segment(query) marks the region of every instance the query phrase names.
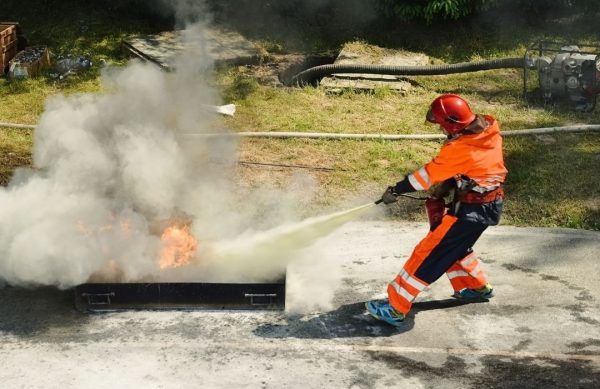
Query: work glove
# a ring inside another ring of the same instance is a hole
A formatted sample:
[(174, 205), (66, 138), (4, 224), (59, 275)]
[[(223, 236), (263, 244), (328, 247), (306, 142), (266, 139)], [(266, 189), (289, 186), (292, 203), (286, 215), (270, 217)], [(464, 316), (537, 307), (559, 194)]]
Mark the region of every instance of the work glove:
[(394, 191), (394, 187), (391, 186), (386, 189), (381, 199), (384, 204), (390, 204), (398, 201), (398, 196)]

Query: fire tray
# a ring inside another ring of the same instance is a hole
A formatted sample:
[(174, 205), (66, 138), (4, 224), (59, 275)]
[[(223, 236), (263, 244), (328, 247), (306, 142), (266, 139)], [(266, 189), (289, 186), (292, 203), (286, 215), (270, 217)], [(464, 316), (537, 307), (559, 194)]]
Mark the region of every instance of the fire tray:
[(195, 310), (222, 310), (226, 309), (253, 310), (283, 310), (285, 306), (285, 279), (275, 283), (87, 283), (75, 287), (75, 305), (78, 310), (84, 312), (96, 312), (122, 310), (168, 310), (172, 309)]

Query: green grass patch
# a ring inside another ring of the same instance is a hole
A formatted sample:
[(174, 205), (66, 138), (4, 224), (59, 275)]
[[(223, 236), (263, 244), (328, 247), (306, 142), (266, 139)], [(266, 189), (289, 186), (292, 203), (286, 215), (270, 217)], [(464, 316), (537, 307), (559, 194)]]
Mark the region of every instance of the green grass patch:
[(600, 123), (600, 109), (587, 113), (576, 112), (567, 104), (545, 107), (535, 97), (525, 100), (522, 96), (522, 73), (515, 70), (502, 70), (442, 76), (414, 77), (415, 86), (405, 97), (386, 88), (377, 89), (372, 93), (358, 93), (349, 90), (339, 94), (329, 94), (321, 88), (274, 88), (260, 85), (253, 80), (245, 78), (238, 69), (229, 69), (218, 75), (217, 84), (224, 92), (225, 101), (238, 105), (237, 115), (226, 122), (238, 131), (285, 131), (351, 133), (386, 133), (393, 134), (438, 132), (436, 127), (424, 124), (424, 117), (430, 102), (440, 93), (459, 93), (469, 100), (474, 110), (496, 116), (505, 130), (568, 125), (578, 123)]
[(15, 168), (23, 166), (30, 166), (31, 162), (32, 138), (32, 130), (0, 128), (0, 185), (6, 185), (8, 182)]
[(38, 78), (23, 80), (9, 80), (0, 77), (0, 122), (36, 123), (42, 111), (46, 100), (50, 95), (96, 92), (100, 90), (99, 79), (102, 63), (117, 65), (125, 64), (127, 60), (123, 55), (121, 48), (122, 39), (131, 35), (160, 31), (169, 27), (159, 24), (147, 15), (110, 1), (83, 2), (75, 0), (52, 1), (32, 0), (25, 3), (15, 0), (3, 0), (1, 20), (18, 21), (29, 45), (46, 45), (55, 59), (60, 55), (77, 57), (82, 55), (91, 60), (94, 66), (78, 75), (70, 76), (60, 81), (52, 77), (53, 70), (49, 69)]
[(507, 191), (509, 195), (507, 206), (506, 219), (508, 223), (520, 225), (559, 226), (600, 230), (600, 181), (598, 177), (598, 166), (600, 166), (600, 135), (596, 134), (561, 134), (529, 137), (507, 138), (505, 143), (507, 166), (510, 172), (507, 182)]
[[(600, 181), (596, 172), (600, 161), (600, 134), (557, 134), (550, 136), (505, 137), (505, 158), (509, 173), (506, 184), (507, 200), (502, 223), (523, 226), (582, 228), (600, 231)], [(441, 143), (432, 141), (355, 141), (351, 140), (333, 141), (298, 139), (281, 140), (271, 139), (258, 140), (254, 139), (243, 142), (241, 146), (246, 158), (262, 162), (294, 164), (305, 166), (336, 168), (331, 172), (311, 172), (323, 187), (323, 197), (318, 199), (319, 205), (328, 206), (345, 197), (377, 198), (388, 185), (393, 184), (428, 161), (437, 153)], [(403, 199), (398, 207), (393, 206), (391, 210), (398, 218), (425, 221), (423, 210), (418, 202)]]

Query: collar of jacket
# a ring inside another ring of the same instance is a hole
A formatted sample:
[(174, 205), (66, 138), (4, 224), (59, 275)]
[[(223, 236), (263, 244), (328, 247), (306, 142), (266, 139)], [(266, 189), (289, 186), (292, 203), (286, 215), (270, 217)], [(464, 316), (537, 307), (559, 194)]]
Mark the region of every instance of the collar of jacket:
[(490, 123), (487, 121), (483, 115), (477, 114), (475, 120), (459, 133), (465, 135), (473, 134), (477, 134), (482, 132), (489, 127)]
[(456, 139), (463, 135), (470, 135), (482, 133), (484, 131), (492, 124), (486, 120), (486, 119), (483, 115), (477, 114), (475, 120), (461, 131), (453, 135), (447, 135), (446, 143)]

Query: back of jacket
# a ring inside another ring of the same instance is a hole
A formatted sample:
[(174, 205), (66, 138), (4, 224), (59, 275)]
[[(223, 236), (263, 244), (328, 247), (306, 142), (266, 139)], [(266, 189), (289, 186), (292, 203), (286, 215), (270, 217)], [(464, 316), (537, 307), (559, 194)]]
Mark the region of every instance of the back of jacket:
[(427, 190), (432, 186), (453, 177), (459, 180), (461, 175), (466, 176), (477, 182), (477, 186), (470, 190), (483, 193), (493, 190), (501, 186), (505, 180), (507, 172), (504, 162), (502, 147), (502, 139), (497, 121), (491, 116), (480, 116), (480, 122), (484, 124), (469, 129), (459, 136), (449, 140), (443, 145), (438, 154), (434, 159), (408, 177), (410, 183), (417, 190)]

